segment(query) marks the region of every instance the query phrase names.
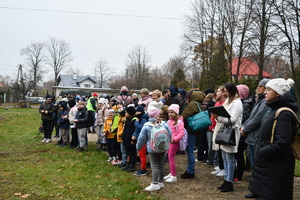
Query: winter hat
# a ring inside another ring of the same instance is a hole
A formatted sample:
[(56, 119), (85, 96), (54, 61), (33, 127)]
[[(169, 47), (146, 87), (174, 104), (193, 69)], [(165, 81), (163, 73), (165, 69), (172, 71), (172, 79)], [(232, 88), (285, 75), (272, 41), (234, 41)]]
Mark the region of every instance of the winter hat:
[(267, 83), (268, 83), (270, 79), (265, 78), (260, 81), (258, 86), (264, 86), (265, 87)]
[(137, 97), (137, 95), (138, 94), (134, 93), (131, 95)]
[(68, 102), (68, 103), (70, 107), (71, 108), (75, 106), (76, 104), (76, 103), (75, 99), (70, 99)]
[(107, 99), (101, 97), (98, 102), (100, 104), (105, 104), (105, 100)]
[(126, 86), (122, 86), (120, 90), (120, 93), (127, 93), (128, 92), (128, 88)]
[(94, 96), (98, 97), (98, 94), (97, 93), (93, 93), (93, 95), (91, 96), (96, 97)]
[(52, 98), (49, 94), (47, 95), (46, 96), (46, 100), (52, 100)]
[(294, 83), (295, 82), (291, 79), (290, 78), (286, 80), (282, 78), (277, 78), (270, 80), (266, 85), (266, 87), (268, 87), (272, 89), (277, 93), (280, 95), (286, 94), (285, 93), (290, 91), (291, 87)]
[(123, 111), (119, 112), (120, 115), (124, 117), (125, 115), (125, 110), (121, 110)]
[[(159, 113), (159, 110), (155, 107), (150, 107), (152, 108), (148, 109), (148, 113), (149, 119), (154, 119), (158, 117)], [(150, 121), (152, 120), (148, 120)]]
[(144, 109), (144, 107), (140, 105), (139, 105), (135, 108), (136, 112), (143, 112), (141, 113), (145, 112)]
[(167, 109), (169, 110), (173, 110), (178, 116), (179, 112), (179, 105), (177, 104), (171, 104), (169, 108)]
[(126, 112), (132, 116), (134, 116), (136, 111), (134, 107), (131, 106), (126, 108)]
[(109, 108), (108, 113), (111, 112), (113, 112), (114, 114), (115, 110), (114, 109), (110, 109)]
[(208, 88), (204, 90), (205, 95), (209, 94), (210, 93), (214, 93), (214, 90), (212, 88)]
[(241, 84), (236, 86), (237, 87), (240, 98), (243, 99), (247, 98), (249, 94), (249, 87), (246, 85)]
[(177, 87), (173, 86), (169, 86), (168, 88), (172, 96), (174, 96), (178, 94), (178, 92), (179, 92)]

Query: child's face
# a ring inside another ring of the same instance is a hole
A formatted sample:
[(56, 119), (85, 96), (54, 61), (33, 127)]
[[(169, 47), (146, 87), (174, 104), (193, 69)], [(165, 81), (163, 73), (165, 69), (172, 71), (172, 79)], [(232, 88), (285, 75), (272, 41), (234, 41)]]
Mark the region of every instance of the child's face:
[(155, 94), (152, 94), (152, 100), (156, 100), (160, 98)]
[(168, 114), (169, 118), (174, 118), (178, 115), (172, 110), (168, 110)]
[(109, 112), (108, 115), (109, 118), (111, 118), (115, 115), (114, 114), (113, 112)]

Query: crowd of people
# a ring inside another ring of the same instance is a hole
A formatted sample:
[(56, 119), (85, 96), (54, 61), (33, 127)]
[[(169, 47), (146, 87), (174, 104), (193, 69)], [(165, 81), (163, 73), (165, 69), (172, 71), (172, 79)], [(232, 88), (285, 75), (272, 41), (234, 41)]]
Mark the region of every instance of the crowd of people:
[[(291, 90), (294, 81), (290, 79), (275, 78), (277, 79), (264, 79), (260, 81), (253, 96), (249, 96), (249, 87), (245, 85), (226, 84), (214, 89), (209, 88), (202, 91), (194, 89), (187, 91), (171, 86), (164, 91), (155, 90), (151, 92), (146, 88), (141, 89), (139, 95), (135, 93), (131, 94), (126, 86), (121, 87), (120, 94), (114, 97), (103, 94), (93, 93), (91, 97), (86, 98), (79, 95), (60, 97), (55, 101), (53, 97), (47, 94), (46, 101), (39, 107), (44, 131), (43, 143), (50, 143), (53, 129), (55, 128), (59, 146), (74, 148), (76, 153), (85, 151), (88, 144), (87, 131), (97, 133), (97, 143), (99, 150), (108, 152), (108, 161), (128, 172), (133, 172), (137, 176), (145, 176), (147, 172), (147, 159), (149, 160), (152, 172), (152, 183), (144, 190), (149, 191), (157, 191), (164, 187), (164, 183), (173, 183), (178, 181), (176, 169), (175, 156), (179, 153), (185, 153), (187, 157), (187, 167), (185, 172), (180, 175), (181, 179), (190, 179), (195, 177), (195, 162), (202, 162), (208, 165), (214, 165), (214, 171), (210, 174), (224, 177), (224, 182), (217, 188), (222, 192), (228, 192), (233, 191), (233, 183), (242, 181), (244, 171), (248, 168), (253, 169), (249, 186), (250, 193), (245, 195), (245, 198), (272, 199), (293, 199), (293, 181), (295, 162), (291, 146), (296, 132), (296, 120), (290, 112), (283, 112), (277, 119), (273, 141), (270, 142), (272, 127), (276, 110), (282, 107), (287, 107), (297, 112), (298, 107)], [(204, 111), (213, 106), (223, 106), (231, 117), (219, 116), (215, 113), (210, 113), (211, 126), (196, 132), (192, 132), (187, 122), (188, 118), (197, 114), (199, 110)], [(151, 131), (156, 124), (161, 124), (168, 133), (170, 140), (169, 149), (163, 152), (156, 153), (151, 145)], [(215, 143), (218, 130), (230, 123), (234, 129), (236, 145), (220, 145)], [(187, 145), (185, 151), (180, 151), (180, 141), (187, 136)], [(170, 174), (165, 174), (165, 162), (169, 162)]]

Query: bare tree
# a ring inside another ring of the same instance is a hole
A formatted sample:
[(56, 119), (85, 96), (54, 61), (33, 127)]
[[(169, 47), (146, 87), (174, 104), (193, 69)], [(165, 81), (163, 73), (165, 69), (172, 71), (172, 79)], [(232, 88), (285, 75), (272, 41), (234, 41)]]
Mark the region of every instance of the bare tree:
[(108, 62), (102, 59), (101, 59), (95, 63), (96, 66), (95, 71), (95, 75), (97, 78), (99, 82), (99, 87), (102, 88), (107, 82), (109, 78), (110, 74), (110, 65), (109, 67)]
[(186, 59), (185, 57), (177, 56), (173, 56), (175, 57), (171, 57), (167, 63), (162, 66), (164, 73), (169, 79), (170, 80), (172, 79), (174, 75), (177, 70), (182, 69), (184, 71), (186, 71), (191, 67), (186, 64)]
[(143, 46), (137, 45), (128, 55), (128, 57), (126, 67), (126, 79), (129, 84), (129, 79), (132, 83), (136, 83), (135, 84), (132, 88), (140, 89), (143, 87), (147, 87), (147, 81), (149, 76), (150, 62), (150, 56), (149, 54)]
[(24, 100), (25, 97), (29, 91), (33, 89), (33, 84), (32, 77), (25, 72), (23, 72), (23, 67), (24, 66), (20, 65), (18, 67), (18, 73), (14, 83), (13, 84), (12, 89), (13, 87), (13, 95), (14, 99), (18, 101), (19, 100)]
[[(300, 15), (299, 2), (291, 0), (281, 0), (274, 2), (274, 6), (277, 12), (277, 18), (280, 23), (274, 23), (275, 26), (280, 30), (284, 37), (284, 39), (281, 44), (281, 45), (287, 49), (290, 65), (291, 71), (296, 84), (295, 85), (297, 90), (300, 91), (299, 88), (300, 81), (299, 72), (297, 74), (297, 66), (299, 71), (300, 55)], [(299, 101), (299, 93), (295, 93), (298, 95), (297, 98)]]
[(30, 67), (29, 72), (32, 73), (32, 78), (33, 76), (32, 83), (33, 91), (33, 95), (36, 96), (38, 95), (38, 90), (37, 86), (40, 81), (42, 80), (42, 76), (44, 72), (42, 70), (42, 63), (43, 63), (45, 59), (44, 50), (45, 44), (43, 43), (32, 43), (25, 48), (21, 50), (21, 55), (22, 55), (26, 56), (26, 60), (28, 64)]
[(70, 44), (67, 42), (63, 40), (60, 40), (56, 38), (52, 37), (47, 45), (48, 54), (47, 57), (48, 64), (52, 67), (54, 71), (55, 85), (57, 85), (57, 77), (64, 67), (68, 66), (73, 59), (72, 57), (72, 53), (70, 48)]

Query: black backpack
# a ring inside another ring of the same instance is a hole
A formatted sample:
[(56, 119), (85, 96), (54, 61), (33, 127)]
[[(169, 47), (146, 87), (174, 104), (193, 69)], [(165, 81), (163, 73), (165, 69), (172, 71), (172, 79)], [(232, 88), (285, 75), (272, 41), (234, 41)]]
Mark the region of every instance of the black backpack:
[(95, 122), (94, 111), (90, 111), (89, 109), (88, 114), (87, 128), (88, 127), (89, 127), (93, 126)]

